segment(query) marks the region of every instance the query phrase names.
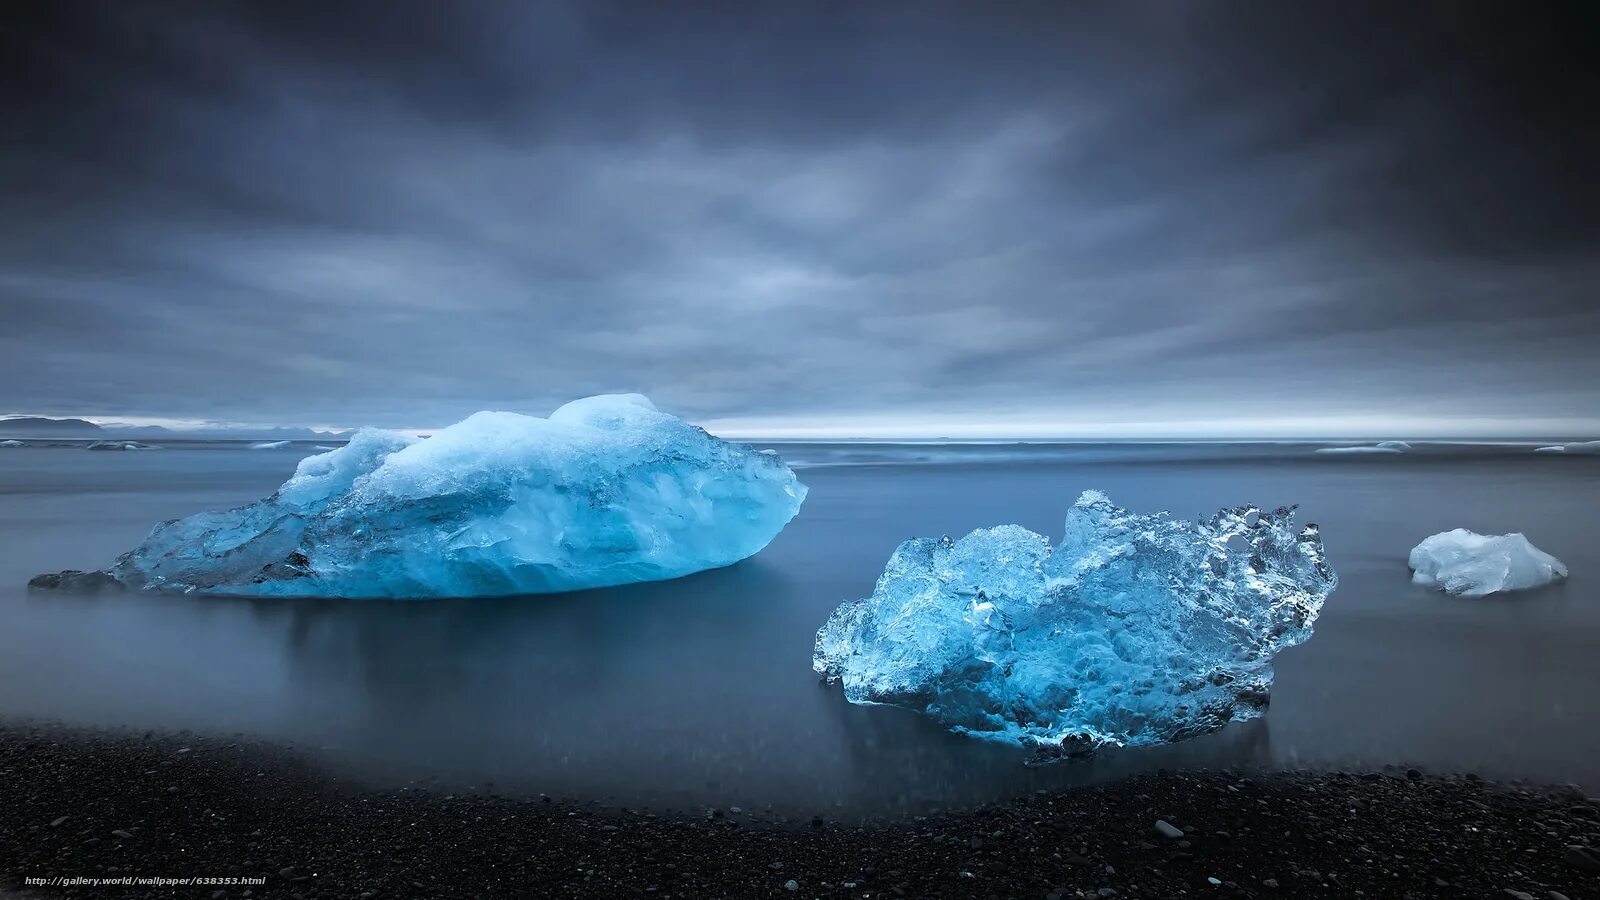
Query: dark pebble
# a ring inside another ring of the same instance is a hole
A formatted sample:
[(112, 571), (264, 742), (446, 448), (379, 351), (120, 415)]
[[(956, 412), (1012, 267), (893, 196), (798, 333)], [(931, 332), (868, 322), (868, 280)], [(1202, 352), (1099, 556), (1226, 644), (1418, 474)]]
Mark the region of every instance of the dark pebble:
[(1579, 845), (1570, 845), (1565, 848), (1564, 859), (1569, 865), (1582, 871), (1594, 874), (1600, 874), (1600, 854), (1590, 847)]

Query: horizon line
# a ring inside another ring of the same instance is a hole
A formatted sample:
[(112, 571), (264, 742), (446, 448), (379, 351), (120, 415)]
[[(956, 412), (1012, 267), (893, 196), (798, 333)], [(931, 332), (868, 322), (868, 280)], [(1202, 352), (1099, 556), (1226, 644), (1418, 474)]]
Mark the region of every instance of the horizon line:
[[(855, 413), (836, 416), (714, 417), (692, 422), (720, 437), (739, 441), (917, 443), (1061, 443), (1094, 441), (1179, 442), (1230, 441), (1237, 442), (1358, 441), (1379, 440), (1527, 442), (1592, 439), (1600, 435), (1600, 419), (1581, 417), (1527, 417), (1363, 415), (1278, 417), (1274, 416), (1128, 421), (1006, 416), (977, 417), (937, 415), (896, 418)], [(78, 419), (106, 429), (161, 427), (177, 434), (301, 430), (339, 438), (364, 426), (313, 425), (94, 414), (58, 416), (11, 412), (3, 418)], [(385, 428), (414, 435), (435, 433), (446, 426)]]

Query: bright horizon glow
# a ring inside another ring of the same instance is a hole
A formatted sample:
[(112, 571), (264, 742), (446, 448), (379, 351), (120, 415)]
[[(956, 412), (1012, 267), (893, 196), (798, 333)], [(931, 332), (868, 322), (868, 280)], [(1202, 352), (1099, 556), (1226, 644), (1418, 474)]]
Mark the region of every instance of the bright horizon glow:
[[(128, 427), (161, 427), (180, 432), (269, 430), (278, 429), (305, 429), (319, 431), (350, 431), (352, 427), (326, 424), (270, 423), (229, 421), (111, 414), (50, 414), (27, 412), (9, 412), (0, 415), (0, 419), (23, 417), (31, 418), (72, 419), (87, 421), (105, 428)], [(389, 429), (400, 431), (408, 429)]]
[[(1576, 440), (1600, 437), (1600, 418), (1518, 418), (1380, 415), (1276, 417), (1240, 417), (1181, 420), (1114, 420), (1074, 419), (1058, 415), (981, 417), (967, 415), (877, 416), (854, 414), (751, 418), (711, 418), (697, 422), (711, 433), (727, 439), (779, 441), (919, 441), (1270, 440), (1381, 440), (1385, 439)], [(158, 425), (179, 432), (243, 432), (286, 428), (349, 432), (360, 426), (328, 424), (255, 423), (142, 416), (81, 414), (45, 416), (51, 418), (80, 418), (108, 428)], [(388, 428), (412, 435), (431, 434), (447, 426)], [(10, 413), (6, 416), (41, 415), (34, 413)]]
[(1504, 419), (1474, 417), (1354, 416), (1230, 418), (1179, 420), (1078, 420), (1052, 416), (979, 419), (955, 416), (910, 418), (851, 416), (804, 419), (714, 419), (701, 423), (707, 430), (726, 438), (780, 440), (1001, 440), (1313, 440), (1462, 439), (1538, 440), (1568, 435), (1600, 434), (1600, 420), (1579, 418), (1538, 418)]

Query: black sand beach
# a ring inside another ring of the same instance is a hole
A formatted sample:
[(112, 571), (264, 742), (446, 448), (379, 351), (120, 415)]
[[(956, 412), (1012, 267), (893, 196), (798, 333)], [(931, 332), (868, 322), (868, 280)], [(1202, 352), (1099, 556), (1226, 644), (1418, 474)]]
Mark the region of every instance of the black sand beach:
[[(368, 788), (325, 772), (294, 751), (258, 742), (13, 724), (0, 726), (0, 886), (25, 896), (340, 897), (963, 897), (1484, 897), (1583, 898), (1600, 894), (1600, 804), (1573, 787), (1536, 787), (1406, 770), (1354, 773), (1161, 772), (1062, 793), (1038, 793), (964, 813), (847, 826), (822, 818), (778, 819), (730, 808), (657, 815), (550, 799), (499, 796), (491, 784), (471, 793)], [(81, 879), (221, 879), (188, 885), (84, 884)]]

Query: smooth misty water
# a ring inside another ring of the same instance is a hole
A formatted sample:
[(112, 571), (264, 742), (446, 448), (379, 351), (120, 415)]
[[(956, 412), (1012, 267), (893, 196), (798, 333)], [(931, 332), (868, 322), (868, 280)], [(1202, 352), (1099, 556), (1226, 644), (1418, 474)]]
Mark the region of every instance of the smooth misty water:
[[(1600, 458), (1535, 457), (1524, 448), (1440, 448), (1414, 456), (1328, 457), (1285, 446), (870, 447), (787, 447), (812, 490), (800, 517), (760, 556), (734, 567), (672, 582), (567, 595), (497, 600), (412, 602), (250, 601), (125, 594), (90, 597), (27, 592), (23, 583), (36, 572), (99, 566), (138, 541), (155, 521), (267, 495), (308, 450), (173, 449), (146, 453), (92, 453), (71, 449), (0, 450), (0, 717), (256, 735), (294, 743), (369, 778), (422, 779), (661, 806), (726, 805), (838, 814), (887, 813), (974, 802), (1156, 766), (1404, 763), (1600, 786), (1600, 490)], [(1112, 753), (1083, 764), (1024, 769), (1016, 751), (946, 734), (911, 712), (850, 706), (810, 673), (813, 633), (839, 600), (865, 595), (899, 540), (1013, 521), (1057, 537), (1065, 507), (1089, 486), (1134, 509), (1197, 515), (1242, 502), (1301, 504), (1302, 521), (1318, 521), (1341, 582), (1308, 644), (1280, 656), (1273, 705), (1267, 718), (1163, 750)], [(1422, 536), (1458, 525), (1492, 533), (1518, 529), (1571, 566), (1570, 582), (1533, 593), (1474, 601), (1452, 599), (1409, 585), (1404, 556)]]

